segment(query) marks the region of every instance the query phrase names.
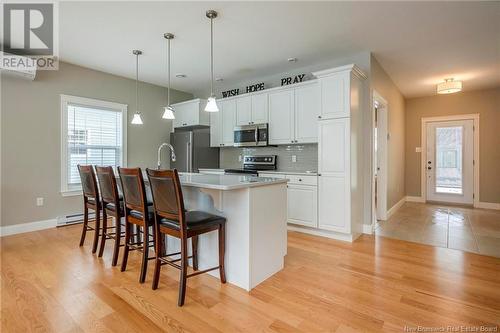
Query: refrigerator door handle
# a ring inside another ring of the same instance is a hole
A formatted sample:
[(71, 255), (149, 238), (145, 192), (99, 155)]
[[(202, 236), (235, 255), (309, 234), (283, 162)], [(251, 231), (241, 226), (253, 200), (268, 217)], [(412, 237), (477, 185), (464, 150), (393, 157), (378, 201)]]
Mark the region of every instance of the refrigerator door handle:
[(187, 142), (186, 145), (186, 172), (190, 172), (190, 142)]

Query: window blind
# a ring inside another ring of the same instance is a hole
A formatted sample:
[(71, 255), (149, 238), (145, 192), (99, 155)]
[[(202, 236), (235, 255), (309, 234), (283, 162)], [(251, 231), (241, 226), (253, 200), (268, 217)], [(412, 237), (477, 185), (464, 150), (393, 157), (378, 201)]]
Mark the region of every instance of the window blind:
[(87, 165), (111, 166), (115, 167), (121, 165), (123, 151), (122, 134), (122, 112), (115, 110), (85, 106), (73, 104), (68, 104), (67, 111), (67, 179), (68, 186), (80, 185), (80, 178), (77, 167), (78, 164)]

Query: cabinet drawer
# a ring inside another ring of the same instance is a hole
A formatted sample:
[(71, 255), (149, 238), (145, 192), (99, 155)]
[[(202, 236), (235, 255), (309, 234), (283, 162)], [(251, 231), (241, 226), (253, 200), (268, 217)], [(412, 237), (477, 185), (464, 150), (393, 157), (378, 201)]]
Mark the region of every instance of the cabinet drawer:
[(317, 186), (317, 176), (307, 175), (288, 175), (285, 177), (289, 179), (289, 184), (302, 185), (308, 185)]
[(258, 173), (259, 177), (263, 177), (276, 178), (283, 179), (287, 178), (286, 175), (282, 174), (272, 173), (262, 173), (260, 172)]

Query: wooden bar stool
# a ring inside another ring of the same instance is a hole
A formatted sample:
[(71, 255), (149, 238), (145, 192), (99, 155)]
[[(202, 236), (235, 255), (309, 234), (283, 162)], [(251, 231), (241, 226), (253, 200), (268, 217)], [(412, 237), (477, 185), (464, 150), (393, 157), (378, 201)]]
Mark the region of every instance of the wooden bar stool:
[[(100, 189), (101, 199), (103, 210), (102, 235), (98, 257), (102, 257), (105, 247), (105, 243), (107, 239), (115, 239), (112, 261), (112, 266), (116, 266), (119, 254), (120, 242), (122, 236), (122, 231), (121, 218), (124, 217), (123, 197), (119, 194), (115, 175), (111, 166), (105, 167), (95, 167)], [(114, 218), (115, 225), (108, 226), (107, 223), (108, 215)], [(115, 229), (109, 233), (108, 229)]]
[[(79, 246), (83, 246), (85, 240), (86, 234), (88, 230), (94, 230), (94, 238), (92, 248), (92, 253), (96, 253), (100, 230), (100, 216), (101, 206), (95, 173), (93, 167), (90, 165), (77, 165), (81, 180), (84, 203), (84, 220), (82, 232)], [(89, 226), (89, 209), (95, 210), (95, 223), (94, 227)]]
[[(152, 193), (155, 213), (156, 260), (152, 288), (157, 289), (159, 281), (161, 266), (167, 264), (181, 270), (178, 302), (178, 306), (184, 305), (187, 278), (214, 270), (219, 269), (221, 283), (226, 283), (224, 266), (225, 244), (225, 218), (220, 216), (201, 211), (185, 211), (182, 190), (177, 170), (158, 170), (146, 169)], [(214, 230), (218, 230), (219, 248), (219, 266), (197, 271), (197, 236)], [(159, 240), (168, 235), (179, 238), (181, 243), (181, 252), (166, 254), (165, 244)], [(187, 247), (188, 238), (192, 238), (193, 250), (193, 256), (188, 256)], [(187, 269), (188, 259), (193, 257), (193, 267), (195, 272), (188, 274)], [(180, 259), (172, 259), (168, 257), (180, 254)], [(180, 265), (175, 263), (180, 261)]]
[[(150, 240), (149, 227), (153, 227), (154, 223), (154, 211), (153, 206), (148, 204), (142, 172), (140, 168), (120, 168), (119, 166), (118, 171), (122, 188), (124, 200), (125, 230), (125, 239), (123, 259), (121, 267), (121, 271), (126, 271), (128, 256), (130, 250), (137, 250), (142, 251), (142, 261), (139, 282), (143, 283), (146, 277), (148, 260), (156, 259), (148, 256), (150, 247), (155, 247), (153, 242), (150, 246), (150, 241), (154, 242), (154, 235), (156, 229), (152, 228), (153, 234)], [(132, 235), (132, 226), (134, 225), (142, 229), (143, 238), (142, 243), (138, 240), (131, 242)]]

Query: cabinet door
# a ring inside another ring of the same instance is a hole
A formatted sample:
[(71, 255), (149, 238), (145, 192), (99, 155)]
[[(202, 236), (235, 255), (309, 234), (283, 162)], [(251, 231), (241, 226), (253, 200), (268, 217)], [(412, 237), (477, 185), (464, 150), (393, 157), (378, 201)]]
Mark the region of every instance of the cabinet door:
[(184, 121), (187, 125), (187, 126), (191, 126), (200, 125), (199, 119), (200, 105), (199, 101), (194, 102), (185, 104), (185, 108)]
[(199, 102), (198, 101), (194, 102), (183, 103), (178, 105), (174, 105), (175, 118), (174, 121), (174, 128), (181, 127), (197, 125), (198, 124), (198, 120)]
[(294, 142), (294, 92), (291, 88), (290, 90), (278, 91), (269, 93), (269, 144), (288, 144)]
[(251, 96), (251, 117), (252, 117), (251, 121), (255, 124), (268, 123), (268, 93), (260, 93)]
[(349, 178), (350, 148), (350, 118), (340, 118), (339, 119), (323, 120), (319, 121), (318, 163), (318, 173), (327, 176), (344, 176)]
[(222, 146), (232, 146), (234, 143), (234, 128), (236, 125), (236, 99), (231, 99), (233, 100), (229, 100), (221, 102), (221, 106), (222, 112), (220, 116), (222, 117)]
[(236, 121), (237, 125), (248, 125), (252, 123), (251, 110), (251, 97), (249, 96), (242, 96), (244, 97), (239, 97), (235, 99), (236, 103)]
[(220, 112), (211, 112), (210, 115), (210, 146), (213, 147), (219, 147), (222, 143), (222, 110), (222, 106)]
[(313, 84), (304, 86), (295, 89), (295, 140), (299, 143), (314, 143), (318, 142), (318, 117), (320, 114), (320, 99), (319, 86), (318, 82)]
[(348, 179), (342, 176), (325, 176), (322, 174), (319, 178), (318, 189), (318, 202), (319, 221), (318, 225), (320, 229), (330, 230), (332, 231), (348, 233), (350, 232), (350, 192), (348, 184)]
[(312, 186), (288, 185), (288, 223), (298, 224), (310, 227), (317, 227), (317, 186)]
[(321, 119), (329, 119), (343, 117), (349, 117), (350, 113), (350, 73), (339, 73), (326, 78), (320, 79), (321, 93)]

